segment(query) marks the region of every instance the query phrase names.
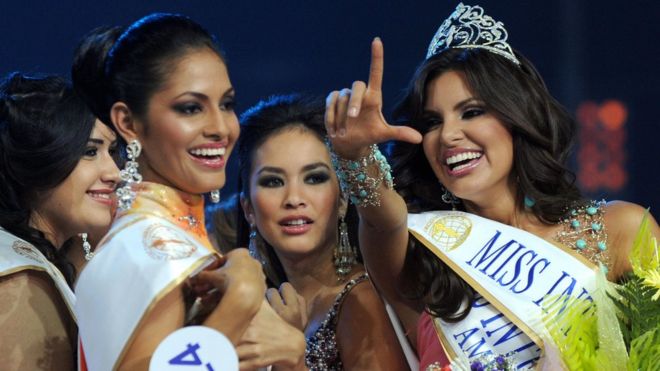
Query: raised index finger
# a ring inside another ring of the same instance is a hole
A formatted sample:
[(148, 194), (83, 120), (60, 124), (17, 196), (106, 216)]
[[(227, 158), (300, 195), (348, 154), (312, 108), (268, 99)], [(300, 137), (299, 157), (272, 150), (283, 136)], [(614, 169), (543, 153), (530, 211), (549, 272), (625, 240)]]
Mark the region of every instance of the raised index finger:
[(368, 89), (376, 91), (381, 91), (383, 73), (384, 67), (384, 55), (383, 46), (382, 42), (378, 36), (372, 41), (371, 48), (371, 61), (368, 85)]

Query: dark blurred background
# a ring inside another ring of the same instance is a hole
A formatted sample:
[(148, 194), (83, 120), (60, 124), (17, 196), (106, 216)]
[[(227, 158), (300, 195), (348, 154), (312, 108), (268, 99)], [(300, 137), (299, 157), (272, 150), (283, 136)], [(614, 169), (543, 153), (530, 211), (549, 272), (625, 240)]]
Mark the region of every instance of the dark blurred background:
[[(198, 21), (218, 37), (227, 56), (231, 78), (237, 91), (239, 113), (266, 96), (274, 93), (303, 92), (323, 96), (332, 90), (350, 86), (353, 80), (367, 78), (371, 38), (381, 36), (385, 46), (385, 70), (384, 91), (385, 109), (388, 114), (417, 65), (424, 57), (428, 43), (440, 24), (458, 4), (453, 1), (377, 1), (373, 0), (303, 1), (135, 1), (119, 0), (104, 2), (63, 0), (57, 1), (3, 1), (0, 12), (0, 74), (16, 70), (68, 75), (73, 51), (80, 38), (88, 31), (100, 25), (126, 25), (146, 14), (157, 11), (183, 13)], [(605, 0), (505, 1), (483, 0), (478, 3), (495, 19), (503, 22), (508, 30), (510, 43), (534, 62), (552, 92), (580, 121), (580, 132), (572, 165), (584, 192), (594, 198), (623, 199), (651, 207), (658, 218), (660, 204), (659, 127), (660, 47), (660, 4), (654, 0), (626, 1)], [(230, 176), (223, 198), (236, 188)]]

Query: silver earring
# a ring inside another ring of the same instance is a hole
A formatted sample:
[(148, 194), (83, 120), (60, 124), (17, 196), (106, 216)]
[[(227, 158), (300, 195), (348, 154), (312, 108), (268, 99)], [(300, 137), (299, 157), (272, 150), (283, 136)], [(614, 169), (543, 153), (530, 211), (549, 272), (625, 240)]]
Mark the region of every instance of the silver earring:
[(261, 247), (263, 246), (263, 242), (257, 231), (255, 224), (250, 224), (249, 244), (248, 245), (249, 255), (253, 258), (258, 261), (263, 265), (266, 263), (262, 256), (261, 251)]
[(90, 261), (93, 257), (95, 253), (91, 251), (91, 245), (88, 241), (87, 239), (88, 235), (87, 233), (81, 233), (80, 236), (82, 240), (82, 245), (84, 253), (85, 253), (84, 257), (86, 261)]
[(137, 159), (141, 152), (141, 147), (140, 143), (137, 139), (133, 139), (126, 147), (127, 157), (128, 161), (126, 161), (125, 166), (120, 172), (120, 178), (124, 183), (122, 186), (117, 188), (116, 192), (118, 200), (118, 206), (120, 210), (126, 210), (130, 209), (135, 198), (135, 193), (132, 189), (132, 185), (140, 183), (142, 181), (142, 177), (139, 173)]
[(212, 203), (216, 203), (220, 202), (220, 191), (218, 190), (214, 190), (210, 192), (210, 199)]
[(347, 225), (343, 217), (341, 217), (339, 225), (339, 241), (333, 253), (335, 270), (339, 280), (343, 281), (347, 275), (351, 272), (353, 265), (357, 263), (355, 249), (350, 242)]
[(456, 205), (460, 204), (460, 200), (447, 189), (444, 187), (442, 187), (444, 191), (444, 192), (441, 197), (442, 201), (447, 204), (449, 204), (452, 206), (452, 210), (456, 210)]

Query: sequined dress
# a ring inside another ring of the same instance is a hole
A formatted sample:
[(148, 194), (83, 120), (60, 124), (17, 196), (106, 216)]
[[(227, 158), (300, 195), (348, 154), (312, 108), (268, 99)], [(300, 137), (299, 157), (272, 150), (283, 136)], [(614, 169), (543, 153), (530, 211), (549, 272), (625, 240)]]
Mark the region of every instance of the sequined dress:
[(307, 346), (306, 347), (305, 358), (307, 367), (313, 371), (323, 371), (344, 370), (340, 355), (336, 339), (336, 330), (338, 317), (341, 306), (345, 298), (354, 286), (368, 279), (368, 275), (365, 273), (349, 281), (341, 292), (337, 296), (326, 317), (315, 333), (306, 339)]

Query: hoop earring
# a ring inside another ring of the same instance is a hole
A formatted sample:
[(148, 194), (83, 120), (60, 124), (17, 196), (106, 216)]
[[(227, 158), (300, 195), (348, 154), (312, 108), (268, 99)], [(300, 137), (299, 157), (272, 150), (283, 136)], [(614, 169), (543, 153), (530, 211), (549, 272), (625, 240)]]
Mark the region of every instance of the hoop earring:
[(216, 203), (220, 202), (220, 190), (218, 189), (214, 190), (213, 189), (210, 193), (210, 199), (212, 203)]
[(81, 233), (80, 236), (82, 240), (82, 245), (84, 253), (84, 257), (86, 261), (90, 261), (93, 257), (95, 253), (91, 251), (91, 245), (88, 241), (87, 239), (88, 235), (87, 233)]
[(339, 240), (333, 254), (333, 261), (338, 279), (339, 281), (343, 281), (347, 275), (351, 272), (353, 265), (357, 263), (355, 249), (350, 242), (347, 225), (343, 216), (340, 218), (339, 229)]
[(141, 152), (141, 144), (137, 139), (133, 139), (126, 147), (127, 157), (128, 161), (126, 161), (125, 166), (120, 172), (120, 178), (124, 183), (122, 186), (117, 188), (116, 193), (118, 200), (118, 205), (119, 209), (124, 211), (130, 209), (135, 198), (136, 194), (132, 189), (132, 185), (140, 183), (142, 181), (142, 177), (139, 173), (137, 159)]
[(255, 224), (250, 224), (249, 244), (248, 245), (249, 255), (253, 258), (258, 261), (263, 265), (265, 265), (265, 261), (261, 253), (263, 245), (263, 240), (257, 231)]
[(453, 211), (457, 210), (456, 209), (456, 205), (460, 204), (460, 200), (454, 195), (446, 188), (443, 185), (442, 188), (444, 192), (441, 197), (442, 201), (447, 204), (451, 205)]

